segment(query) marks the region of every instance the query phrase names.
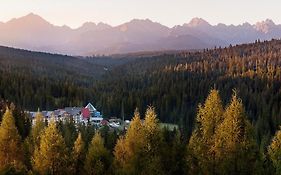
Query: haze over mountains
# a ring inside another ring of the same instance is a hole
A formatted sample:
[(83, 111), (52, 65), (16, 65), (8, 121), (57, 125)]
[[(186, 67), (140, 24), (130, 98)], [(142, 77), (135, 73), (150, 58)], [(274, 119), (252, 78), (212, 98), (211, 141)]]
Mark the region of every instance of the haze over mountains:
[(254, 24), (245, 23), (241, 25), (224, 25), (226, 24), (211, 25), (206, 21), (200, 18), (194, 18), (188, 23), (170, 28), (147, 19), (143, 20), (135, 19), (129, 22), (114, 27), (107, 24), (101, 23), (96, 24), (92, 22), (84, 23), (81, 27), (74, 29), (67, 26), (56, 26), (48, 22), (41, 17), (31, 13), (26, 16), (8, 21), (7, 23), (0, 22), (0, 45), (15, 47), (32, 50), (75, 55), (111, 54), (147, 51), (175, 50), (212, 48), (215, 46), (227, 46), (230, 44), (236, 44), (252, 42), (258, 39), (263, 40), (268, 40), (274, 38), (281, 38), (281, 25), (277, 25), (270, 19)]

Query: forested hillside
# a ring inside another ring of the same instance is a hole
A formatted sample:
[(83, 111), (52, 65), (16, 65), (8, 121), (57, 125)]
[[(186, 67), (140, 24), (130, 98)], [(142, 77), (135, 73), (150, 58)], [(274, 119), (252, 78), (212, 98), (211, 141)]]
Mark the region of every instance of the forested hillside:
[[(119, 57), (100, 57), (78, 58), (40, 53), (36, 53), (8, 48), (2, 48), (1, 55), (0, 93), (1, 95), (0, 108), (1, 123), (0, 128), (0, 173), (78, 174), (265, 174), (280, 174), (280, 132), (279, 127), (281, 123), (281, 40), (273, 40), (209, 50), (187, 52), (164, 53), (160, 55), (137, 57), (130, 55)], [(105, 126), (97, 130), (91, 125), (75, 124), (71, 118), (65, 122), (59, 121), (44, 122), (42, 114), (38, 112), (33, 127), (28, 116), (21, 111), (28, 109), (50, 109), (72, 105), (82, 105), (89, 101), (94, 102), (106, 118), (114, 116), (120, 117), (124, 115), (126, 119), (132, 119), (127, 132), (116, 132)], [(179, 124), (180, 128), (172, 131), (167, 128), (160, 128), (159, 121)]]
[(198, 52), (186, 52), (139, 59), (117, 67), (107, 73), (102, 80), (94, 88), (98, 105), (106, 115), (113, 115), (120, 116), (123, 107), (124, 109), (126, 118), (130, 118), (133, 110), (138, 107), (143, 115), (147, 105), (152, 105), (156, 107), (160, 120), (179, 124), (190, 132), (194, 123), (194, 117), (198, 103), (203, 101), (211, 88), (216, 88), (220, 90), (224, 105), (228, 100), (233, 88), (239, 93), (245, 105), (246, 111), (251, 122), (256, 125), (259, 142), (265, 134), (273, 134), (281, 122), (281, 111), (280, 107), (281, 99), (281, 61), (280, 57), (281, 53), (281, 40), (271, 40), (273, 41), (259, 42), (235, 46), (231, 46), (227, 48), (220, 48)]
[(220, 91), (223, 103), (226, 104), (233, 89), (236, 89), (243, 102), (250, 121), (255, 125), (259, 143), (265, 135), (272, 135), (276, 130), (281, 122), (281, 113), (280, 109), (281, 97), (281, 58), (281, 41), (276, 39), (271, 41), (259, 42), (210, 50), (186, 52), (172, 52), (154, 55), (134, 56), (134, 54), (110, 57), (98, 57), (78, 58), (17, 50), (9, 48), (1, 48), (0, 53), (1, 57), (0, 94), (2, 99), (11, 101), (24, 109), (32, 110), (41, 109), (53, 109), (68, 106), (83, 105), (91, 100), (106, 117), (121, 117), (122, 111), (124, 111), (125, 118), (131, 118), (133, 111), (137, 107), (143, 115), (147, 105), (154, 105), (161, 121), (179, 124), (190, 136), (194, 121), (194, 117), (198, 103), (203, 102), (211, 88), (216, 88)]
[(60, 55), (35, 52), (4, 47), (0, 47), (0, 98), (11, 101), (24, 108), (31, 110), (31, 109), (35, 110), (39, 107), (42, 109), (52, 109), (56, 107), (60, 107), (70, 105), (80, 105), (92, 97), (90, 90), (84, 87), (88, 87), (93, 86), (95, 80), (96, 80), (105, 72), (102, 66), (73, 57)]

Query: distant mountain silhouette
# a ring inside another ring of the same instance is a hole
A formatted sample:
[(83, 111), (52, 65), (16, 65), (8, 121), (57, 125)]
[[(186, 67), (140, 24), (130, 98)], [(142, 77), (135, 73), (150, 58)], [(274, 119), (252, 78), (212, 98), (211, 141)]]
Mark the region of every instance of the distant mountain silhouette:
[(277, 25), (270, 19), (253, 24), (245, 23), (241, 25), (228, 25), (222, 24), (212, 25), (201, 18), (194, 18), (188, 23), (170, 28), (158, 23), (152, 21), (148, 19), (142, 20), (138, 19), (134, 19), (129, 22), (114, 27), (104, 23), (85, 22), (81, 27), (74, 29), (67, 26), (55, 26), (36, 14), (31, 13), (23, 17), (13, 19), (5, 23), (0, 22), (0, 45), (15, 47), (38, 51), (76, 55), (109, 54), (115, 54), (133, 52), (151, 51), (172, 50), (193, 49), (212, 48), (216, 46), (227, 46), (231, 44), (249, 43), (258, 39), (262, 40), (266, 40), (274, 38), (281, 38), (281, 25)]

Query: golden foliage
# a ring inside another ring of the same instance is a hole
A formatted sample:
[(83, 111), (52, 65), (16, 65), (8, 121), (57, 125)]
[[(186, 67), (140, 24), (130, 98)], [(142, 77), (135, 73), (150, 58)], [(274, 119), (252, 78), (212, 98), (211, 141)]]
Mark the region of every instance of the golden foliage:
[(249, 174), (254, 168), (256, 161), (257, 157), (257, 147), (252, 126), (247, 119), (246, 115), (241, 99), (238, 98), (235, 90), (231, 102), (227, 107), (224, 114), (224, 121), (220, 124), (216, 133), (216, 137), (215, 150), (216, 154), (219, 158), (219, 166), (221, 170), (221, 173), (244, 173)]
[(45, 127), (44, 118), (42, 113), (38, 111), (36, 114), (35, 118), (35, 122), (34, 126), (33, 126), (31, 131), (31, 135), (33, 142), (34, 145), (38, 146), (40, 142), (40, 137)]
[(89, 147), (89, 149), (87, 155), (86, 154), (85, 169), (86, 173), (90, 175), (101, 175), (105, 174), (109, 171), (110, 159), (110, 154), (108, 150), (104, 147), (104, 141), (100, 134), (100, 133), (97, 132), (94, 136)]
[(66, 148), (63, 137), (62, 136), (59, 132), (57, 128), (54, 120), (51, 120), (51, 121), (40, 137), (40, 143), (39, 147), (35, 148), (33, 159), (33, 166), (34, 170), (40, 174), (64, 174), (67, 169), (67, 161)]
[(7, 108), (2, 120), (2, 122), (0, 128), (0, 170), (2, 170), (9, 167), (12, 167), (16, 169), (22, 169), (23, 167), (23, 162), (22, 164), (23, 158), (23, 152), (21, 143), (21, 139), (18, 133), (18, 131), (15, 125), (15, 122), (11, 111)]
[(205, 174), (215, 173), (215, 166), (216, 156), (214, 151), (215, 141), (215, 133), (219, 125), (223, 120), (223, 115), (224, 111), (221, 99), (217, 90), (211, 90), (203, 106), (199, 104), (197, 116), (196, 121), (196, 127), (191, 136), (188, 146), (188, 157), (187, 157), (191, 173), (199, 173), (193, 171), (198, 170)]
[(144, 122), (141, 121), (139, 112), (136, 110), (133, 118), (126, 134), (124, 137), (120, 137), (114, 149), (115, 163), (120, 174), (161, 174), (160, 152), (159, 152), (162, 140), (161, 133), (159, 127), (157, 116), (153, 107), (149, 107), (146, 112)]
[(82, 138), (82, 134), (80, 133), (79, 133), (77, 138), (74, 144), (72, 152), (72, 158), (71, 156), (72, 162), (72, 173), (75, 174), (82, 174), (84, 162), (85, 144)]
[(115, 162), (117, 169), (123, 173), (125, 173), (124, 169), (125, 171), (126, 169), (127, 174), (129, 174), (133, 173), (136, 168), (136, 161), (144, 147), (144, 133), (142, 121), (141, 121), (139, 112), (136, 110), (134, 114), (134, 116), (132, 120), (125, 136), (126, 137), (120, 137), (118, 140), (114, 150)]
[(280, 160), (281, 154), (281, 130), (277, 131), (273, 139), (272, 140), (272, 141), (268, 148), (268, 153), (269, 157), (271, 160), (276, 170), (276, 174), (281, 174), (281, 158)]

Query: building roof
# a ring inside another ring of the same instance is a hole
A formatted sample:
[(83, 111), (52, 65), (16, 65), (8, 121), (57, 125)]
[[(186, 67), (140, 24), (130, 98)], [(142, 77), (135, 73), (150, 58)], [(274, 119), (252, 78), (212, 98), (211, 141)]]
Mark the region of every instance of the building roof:
[(66, 107), (64, 110), (71, 115), (76, 115), (80, 114), (80, 113), (83, 108), (77, 107)]
[(85, 108), (89, 109), (90, 112), (92, 112), (96, 111), (96, 108), (90, 103), (88, 103), (88, 104)]
[(106, 120), (104, 119), (99, 123), (104, 126), (109, 124), (110, 123)]

